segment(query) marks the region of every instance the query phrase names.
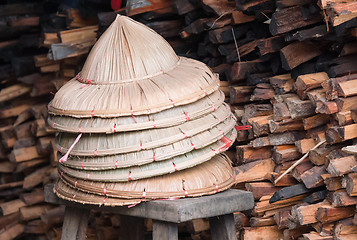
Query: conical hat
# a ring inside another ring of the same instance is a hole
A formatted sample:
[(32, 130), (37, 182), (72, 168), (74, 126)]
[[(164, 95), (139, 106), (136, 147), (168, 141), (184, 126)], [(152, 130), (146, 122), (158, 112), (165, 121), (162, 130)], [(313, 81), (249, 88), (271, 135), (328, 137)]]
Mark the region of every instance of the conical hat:
[(234, 183), (233, 170), (230, 160), (224, 155), (217, 155), (209, 161), (192, 168), (160, 176), (134, 181), (119, 183), (112, 183), (98, 182), (76, 179), (69, 176), (65, 173), (60, 173), (60, 179), (54, 189), (55, 193), (61, 198), (71, 201), (89, 204), (107, 205), (118, 206), (133, 204), (152, 199), (176, 197), (193, 197), (211, 194), (226, 190)]
[[(160, 154), (159, 151), (162, 146), (173, 145), (179, 143), (182, 147), (174, 147), (179, 155), (184, 153), (178, 150), (188, 145), (192, 150), (192, 144), (196, 148), (200, 148), (212, 143), (222, 138), (225, 134), (233, 129), (236, 123), (230, 111), (223, 107), (222, 112), (218, 116), (218, 110), (202, 118), (186, 122), (184, 124), (168, 128), (152, 129), (140, 131), (126, 132), (115, 134), (84, 134), (79, 141), (74, 147), (70, 153), (71, 155), (82, 156), (96, 156), (111, 155), (132, 152), (149, 149), (153, 149)], [(76, 138), (76, 134), (68, 133), (59, 133), (56, 139), (55, 144), (58, 150), (66, 153)]]
[(135, 117), (127, 116), (112, 118), (100, 118), (96, 117), (86, 118), (75, 118), (66, 116), (52, 115), (49, 116), (48, 121), (49, 125), (57, 130), (61, 131), (77, 133), (80, 128), (82, 133), (108, 133), (130, 131), (141, 130), (153, 128), (160, 128), (169, 127), (181, 124), (187, 121), (193, 120), (204, 116), (214, 111), (223, 104), (228, 108), (228, 106), (224, 102), (224, 94), (219, 91), (215, 91), (215, 92), (193, 103), (172, 108), (156, 113), (148, 115), (140, 115)]
[[(86, 156), (74, 156), (70, 155), (66, 161), (61, 163), (65, 166), (76, 169), (91, 170), (102, 170), (122, 168), (127, 168), (144, 165), (154, 162), (159, 162), (168, 161), (161, 167), (172, 166), (172, 162), (179, 163), (186, 161), (198, 161), (197, 159), (191, 160), (192, 156), (198, 154), (203, 157), (208, 159), (215, 155), (227, 147), (232, 145), (236, 138), (237, 133), (235, 129), (226, 133), (225, 137), (213, 143), (198, 149), (194, 148), (192, 145), (180, 150), (182, 154), (178, 153), (178, 151), (172, 148), (172, 144), (162, 148), (166, 150), (161, 150), (160, 148), (153, 150), (144, 150), (140, 151), (113, 155), (95, 156), (90, 157)], [(58, 160), (64, 155), (58, 152)], [(136, 171), (132, 171), (134, 176)], [(154, 158), (153, 159), (154, 153), (156, 153)]]
[(116, 19), (93, 47), (81, 72), (58, 91), (53, 100), (49, 105), (49, 113), (57, 115), (63, 115), (75, 117), (88, 117), (92, 116), (109, 117), (149, 114), (177, 106), (194, 102), (217, 90), (219, 85), (217, 76), (204, 64), (195, 60), (177, 56), (169, 44), (159, 35), (144, 25), (124, 16), (118, 15)]
[[(125, 167), (120, 167), (117, 162), (106, 162), (104, 166), (103, 162), (98, 162), (97, 157), (92, 158), (90, 162), (86, 162), (74, 161), (69, 162), (68, 160), (59, 164), (58, 169), (73, 177), (95, 181), (117, 182), (124, 181), (128, 181), (128, 179), (134, 180), (156, 176), (183, 170), (184, 169), (190, 168), (207, 161), (219, 153), (224, 151), (233, 144), (235, 136), (235, 129), (234, 132), (227, 134), (225, 141), (218, 141), (201, 149), (196, 149), (188, 153), (177, 156), (173, 158), (161, 161), (155, 161), (151, 160), (151, 162), (145, 165)], [(74, 162), (76, 165), (72, 166)]]

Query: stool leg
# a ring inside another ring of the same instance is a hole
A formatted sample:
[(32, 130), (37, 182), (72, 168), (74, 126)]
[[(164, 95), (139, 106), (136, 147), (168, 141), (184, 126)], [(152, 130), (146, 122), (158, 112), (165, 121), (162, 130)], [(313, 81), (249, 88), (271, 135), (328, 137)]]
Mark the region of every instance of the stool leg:
[(120, 233), (119, 240), (140, 240), (144, 239), (144, 219), (142, 218), (134, 217), (130, 216), (120, 215)]
[(178, 228), (176, 223), (166, 222), (156, 220), (152, 220), (153, 224), (153, 240), (178, 240)]
[(226, 214), (228, 215), (223, 215), (209, 218), (210, 223), (211, 233), (212, 240), (237, 240), (236, 232), (235, 227), (233, 214)]
[(64, 219), (62, 230), (62, 233), (61, 240), (85, 240), (86, 238), (86, 233), (88, 224), (88, 220), (90, 212), (90, 209), (75, 208), (67, 206), (66, 205)]

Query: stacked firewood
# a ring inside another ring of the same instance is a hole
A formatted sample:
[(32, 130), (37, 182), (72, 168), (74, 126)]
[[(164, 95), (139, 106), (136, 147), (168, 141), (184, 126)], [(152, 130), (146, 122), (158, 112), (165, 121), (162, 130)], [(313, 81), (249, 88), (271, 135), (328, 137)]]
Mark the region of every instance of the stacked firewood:
[(44, 4), (40, 1), (28, 1), (24, 3), (12, 3), (0, 5), (0, 88), (0, 197), (0, 239), (10, 239), (21, 237), (28, 239), (36, 236), (37, 239), (54, 239), (60, 236), (58, 231), (63, 221), (64, 207), (51, 205), (44, 202), (44, 185), (55, 181), (57, 177), (57, 151), (54, 145), (54, 130), (46, 124), (47, 114), (47, 105), (53, 95), (60, 87), (77, 73), (90, 47), (95, 42), (97, 35), (97, 17), (83, 18), (80, 14), (78, 9), (69, 8), (59, 9), (57, 3)]
[[(186, 1), (175, 1), (173, 5), (179, 15), (184, 17), (185, 25), (180, 35), (191, 47), (184, 55), (196, 58), (206, 63), (220, 74), (222, 90), (226, 93), (227, 99), (238, 120), (238, 125), (250, 125), (253, 129), (239, 132), (237, 148), (231, 150), (230, 155), (234, 159), (236, 176), (236, 188), (246, 189), (253, 192), (257, 204), (251, 212), (236, 213), (237, 235), (242, 239), (353, 239), (357, 237), (357, 223), (355, 214), (357, 201), (357, 190), (355, 186), (357, 179), (357, 162), (355, 158), (357, 133), (357, 58), (356, 29), (357, 3), (353, 1), (268, 1)], [(161, 19), (151, 19), (158, 26)], [(141, 15), (133, 17), (141, 19)]]
[[(120, 10), (119, 14), (127, 14), (149, 26), (166, 38), (178, 54), (202, 60), (220, 74), (221, 86), (237, 118), (237, 124), (253, 126), (249, 131), (239, 131), (237, 147), (227, 152), (235, 163), (236, 187), (252, 191), (256, 202), (254, 210), (235, 214), (237, 235), (242, 239), (355, 239), (357, 232), (356, 206), (357, 202), (357, 163), (355, 158), (357, 131), (357, 43), (357, 5), (355, 1), (303, 0), (176, 0), (164, 1), (154, 0), (152, 6), (141, 7), (133, 1), (127, 1), (132, 6)], [(100, 33), (114, 20), (115, 12), (88, 13), (85, 18), (78, 9), (42, 5), (41, 1), (28, 1), (21, 4), (0, 5), (0, 79), (1, 83), (0, 102), (0, 210), (0, 239), (11, 239), (19, 236), (54, 239), (60, 236), (64, 208), (45, 204), (43, 197), (43, 185), (56, 179), (56, 150), (53, 143), (53, 130), (45, 124), (46, 106), (53, 92), (78, 73), (87, 53)], [(93, 213), (87, 235), (89, 239), (115, 239), (120, 231), (118, 217), (104, 213)], [(181, 239), (209, 239), (209, 226), (207, 220), (197, 220), (183, 225), (179, 228)], [(96, 5), (90, 6), (98, 12), (107, 9)], [(147, 220), (146, 229), (150, 236), (151, 224)], [(294, 168), (282, 176), (294, 164)]]

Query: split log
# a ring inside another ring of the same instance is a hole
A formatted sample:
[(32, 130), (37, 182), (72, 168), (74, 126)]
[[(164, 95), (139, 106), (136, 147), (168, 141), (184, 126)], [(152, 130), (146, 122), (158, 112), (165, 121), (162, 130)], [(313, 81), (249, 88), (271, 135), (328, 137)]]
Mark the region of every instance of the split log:
[(274, 113), (273, 115), (274, 117), (274, 121), (280, 121), (285, 119), (289, 119), (291, 116), (290, 112), (286, 103), (282, 102), (283, 103), (278, 102), (273, 105), (273, 109)]
[(329, 79), (327, 73), (323, 72), (317, 72), (319, 73), (314, 73), (310, 74), (300, 75), (297, 79), (295, 83), (296, 87), (297, 90), (301, 90), (306, 91), (316, 88), (320, 87), (322, 82), (323, 82)]
[(255, 139), (250, 142), (250, 146), (255, 147), (276, 146), (288, 144), (293, 144), (297, 141), (304, 138), (304, 133), (300, 132), (287, 132), (283, 133), (271, 134), (266, 137), (262, 137), (258, 138)]
[(245, 227), (241, 233), (240, 238), (240, 239), (244, 240), (253, 239), (281, 239), (283, 236), (282, 231), (277, 228), (279, 227), (275, 226), (266, 226), (262, 227), (254, 227), (248, 228), (250, 227)]
[(277, 191), (281, 189), (280, 187), (277, 187), (272, 184), (273, 183), (267, 182), (252, 182), (250, 183), (246, 183), (245, 186), (246, 190), (252, 192), (255, 200), (257, 200), (261, 198), (263, 196), (273, 194)]
[(276, 224), (274, 218), (272, 217), (263, 218), (255, 217), (251, 217), (249, 221), (249, 225), (252, 227), (257, 227), (272, 226)]
[(321, 176), (324, 180), (325, 186), (326, 184), (326, 189), (330, 191), (335, 191), (343, 188), (341, 182), (342, 178), (340, 177), (334, 177), (330, 174), (322, 174)]
[(303, 42), (295, 42), (281, 49), (281, 55), (282, 67), (286, 70), (290, 70), (322, 54), (322, 52), (319, 48), (318, 46), (311, 44)]
[(319, 220), (316, 218), (316, 214), (319, 208), (325, 206), (331, 206), (328, 202), (324, 201), (325, 202), (322, 202), (314, 204), (310, 204), (303, 206), (301, 206), (295, 209), (297, 218), (296, 220), (298, 221), (300, 225), (305, 225), (317, 222)]
[(258, 160), (267, 159), (271, 157), (272, 155), (272, 153), (270, 147), (254, 148), (250, 147), (247, 145), (238, 145), (236, 148), (236, 153), (237, 163), (240, 165), (245, 163), (252, 162)]
[(328, 144), (332, 144), (344, 141), (355, 138), (357, 137), (357, 124), (350, 124), (352, 125), (348, 125), (339, 127), (332, 127), (326, 130), (326, 140)]
[(357, 197), (353, 197), (349, 196), (347, 192), (345, 191), (340, 190), (335, 192), (330, 192), (327, 198), (331, 203), (333, 207), (336, 207), (349, 206), (357, 204)]
[(273, 149), (272, 160), (273, 158), (274, 162), (278, 164), (283, 162), (295, 160), (301, 157), (301, 153), (298, 152), (296, 147), (293, 145), (282, 145), (278, 146), (274, 146)]
[(303, 127), (303, 123), (301, 120), (285, 119), (281, 121), (277, 121), (269, 120), (269, 128), (271, 133), (280, 133), (290, 131), (299, 131), (304, 129)]
[(322, 206), (318, 208), (316, 212), (316, 219), (322, 223), (333, 222), (350, 217), (354, 216), (354, 207), (350, 206), (351, 207), (342, 207), (344, 208), (338, 207), (326, 206)]
[(233, 87), (231, 86), (229, 91), (230, 93), (230, 103), (233, 104), (248, 102), (249, 102), (251, 93), (253, 92), (254, 87), (250, 86), (243, 86)]
[(346, 189), (347, 193), (351, 196), (357, 196), (357, 173), (350, 173), (345, 177), (346, 181)]
[(327, 168), (327, 170), (331, 175), (332, 176), (336, 177), (337, 176), (341, 176), (348, 173), (352, 172), (352, 168), (355, 166), (357, 166), (357, 162), (354, 156), (346, 156), (348, 157), (339, 158), (331, 160)]
[(236, 176), (235, 183), (239, 183), (256, 181), (265, 180), (266, 178), (266, 174), (270, 172), (273, 172), (275, 166), (274, 162), (270, 159), (266, 159), (264, 160), (259, 160), (254, 162), (250, 162), (236, 167), (234, 167), (234, 175)]
[(289, 97), (291, 98), (287, 98), (286, 101), (292, 119), (299, 119), (314, 115), (315, 113), (315, 107), (311, 101), (309, 100), (302, 100), (297, 97)]
[(300, 8), (299, 6), (294, 6), (292, 7), (283, 9), (274, 13), (272, 16), (271, 21), (269, 28), (272, 35), (277, 35), (279, 34), (288, 32), (295, 29), (304, 27), (318, 22), (322, 19), (318, 16), (311, 18), (307, 20), (304, 19)]
[(301, 183), (293, 186), (287, 187), (285, 187), (274, 193), (274, 195), (270, 198), (269, 202), (272, 203), (277, 202), (282, 200), (292, 198), (301, 195), (309, 193), (315, 190), (308, 189), (304, 186), (305, 185)]
[(295, 145), (298, 151), (303, 154), (309, 152), (316, 144), (315, 140), (311, 138), (306, 138), (308, 139), (302, 139), (295, 142)]
[(322, 166), (316, 166), (306, 171), (301, 175), (301, 179), (307, 188), (314, 188), (320, 186), (321, 186), (324, 184), (321, 174), (323, 174), (327, 173), (324, 167)]

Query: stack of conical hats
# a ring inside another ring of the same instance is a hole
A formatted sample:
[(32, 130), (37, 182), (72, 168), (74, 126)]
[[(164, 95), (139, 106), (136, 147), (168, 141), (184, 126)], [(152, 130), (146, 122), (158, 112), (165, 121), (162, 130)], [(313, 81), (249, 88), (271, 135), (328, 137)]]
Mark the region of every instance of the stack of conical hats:
[(127, 17), (118, 15), (116, 19), (93, 47), (81, 72), (59, 90), (49, 105), (49, 124), (59, 131), (55, 142), (59, 152), (59, 159), (58, 169), (60, 177), (54, 189), (58, 196), (67, 200), (90, 204), (109, 205), (127, 205), (153, 199), (200, 196), (225, 190), (233, 184), (232, 168), (230, 160), (221, 153), (231, 146), (236, 136), (235, 120), (228, 106), (223, 102), (224, 94), (218, 90), (219, 84), (217, 77), (206, 65), (198, 61), (182, 57), (178, 57), (168, 43), (159, 35), (145, 26)]

